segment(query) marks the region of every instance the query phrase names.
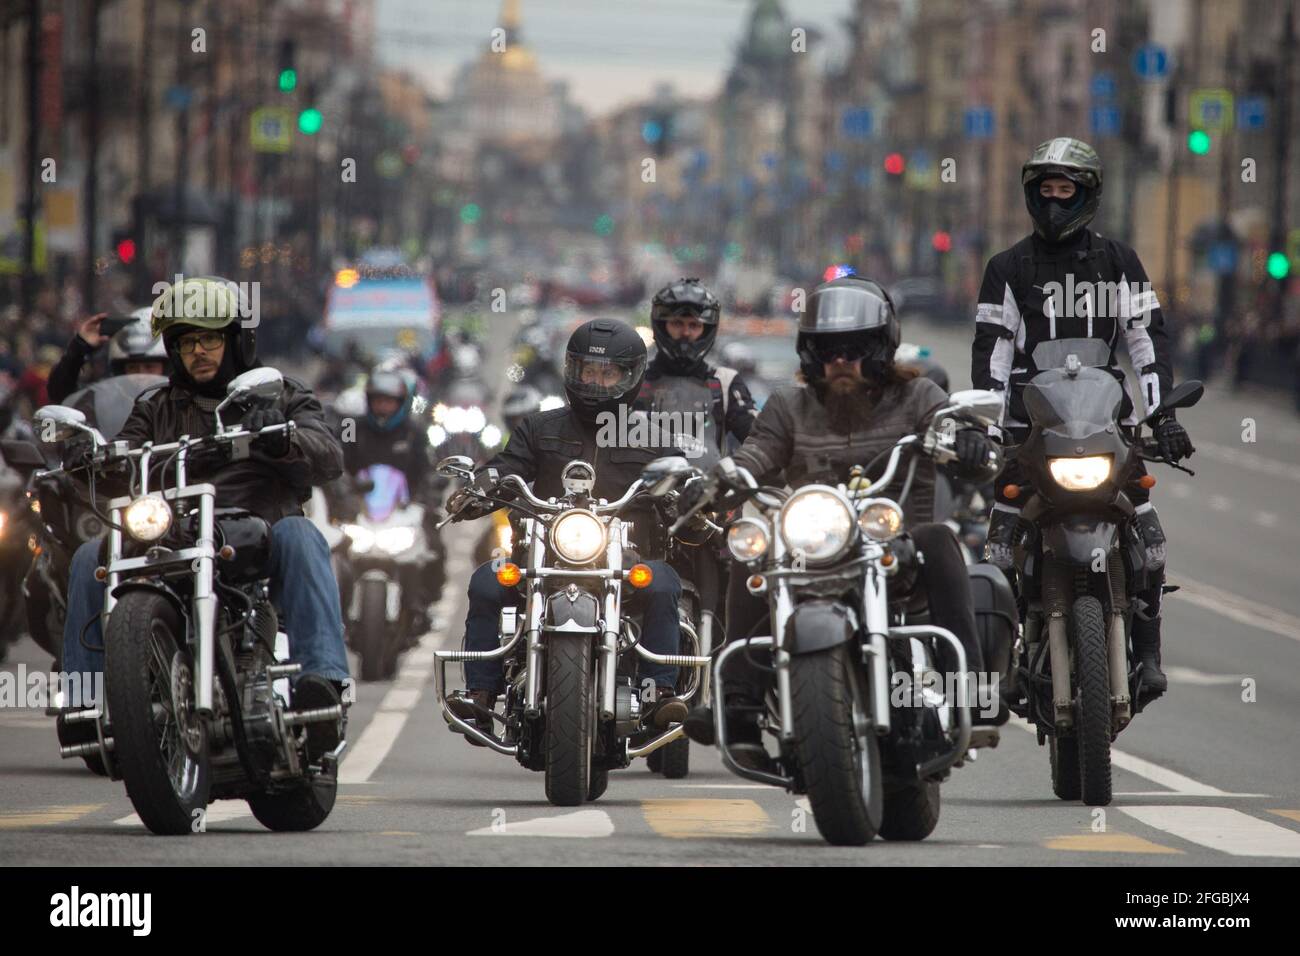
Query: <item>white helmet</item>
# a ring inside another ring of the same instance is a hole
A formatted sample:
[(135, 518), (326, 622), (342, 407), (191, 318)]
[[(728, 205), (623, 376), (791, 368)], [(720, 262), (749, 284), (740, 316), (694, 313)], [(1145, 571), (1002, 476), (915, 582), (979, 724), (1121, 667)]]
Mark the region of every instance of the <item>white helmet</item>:
[(128, 363), (142, 361), (157, 361), (166, 366), (169, 360), (162, 338), (153, 336), (150, 323), (152, 312), (150, 306), (133, 311), (132, 315), (135, 321), (116, 332), (110, 341), (109, 351), (110, 371), (111, 375), (124, 375)]

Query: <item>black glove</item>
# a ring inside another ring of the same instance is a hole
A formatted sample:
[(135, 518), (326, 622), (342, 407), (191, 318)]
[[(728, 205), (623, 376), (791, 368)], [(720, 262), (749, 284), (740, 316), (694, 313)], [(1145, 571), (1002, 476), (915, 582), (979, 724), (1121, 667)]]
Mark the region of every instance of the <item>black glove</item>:
[[(278, 407), (252, 409), (240, 423), (250, 432), (256, 432), (268, 426), (287, 423), (284, 412)], [(268, 456), (274, 458), (282, 458), (288, 455), (290, 450), (290, 438), (287, 430), (264, 435), (255, 439), (259, 449)]]
[(988, 466), (990, 454), (994, 447), (994, 442), (984, 430), (973, 428), (959, 430), (955, 438), (955, 450), (960, 464), (965, 471), (972, 472)]
[(1188, 434), (1184, 427), (1173, 418), (1166, 418), (1154, 427), (1154, 434), (1159, 446), (1162, 457), (1171, 462), (1176, 462), (1184, 458), (1191, 457), (1195, 450)]
[(483, 499), (469, 489), (461, 489), (450, 496), (447, 503), (448, 511), (453, 515), (455, 521), (475, 520), (490, 514), (500, 506), (495, 503)]

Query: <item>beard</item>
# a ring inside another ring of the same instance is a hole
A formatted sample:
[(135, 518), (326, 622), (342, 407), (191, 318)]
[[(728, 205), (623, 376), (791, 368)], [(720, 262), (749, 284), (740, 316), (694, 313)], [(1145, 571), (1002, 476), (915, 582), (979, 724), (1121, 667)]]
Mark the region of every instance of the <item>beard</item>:
[(855, 374), (838, 374), (828, 379), (821, 385), (819, 397), (826, 411), (830, 429), (839, 434), (850, 435), (856, 425), (863, 423), (878, 400), (879, 389)]

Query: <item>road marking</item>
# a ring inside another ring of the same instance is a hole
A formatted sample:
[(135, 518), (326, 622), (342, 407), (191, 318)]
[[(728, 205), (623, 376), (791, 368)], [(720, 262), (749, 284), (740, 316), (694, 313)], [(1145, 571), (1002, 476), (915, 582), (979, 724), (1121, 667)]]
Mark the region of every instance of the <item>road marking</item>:
[(1273, 809), (1268, 812), (1287, 818), (1296, 822), (1300, 822), (1300, 810)]
[(71, 805), (47, 807), (39, 810), (9, 811), (0, 811), (0, 830), (19, 830), (31, 827), (48, 826), (72, 822), (101, 808), (104, 804), (90, 804), (88, 805)]
[(1236, 856), (1300, 858), (1300, 833), (1227, 807), (1194, 806), (1135, 806), (1118, 808), (1124, 813), (1145, 824), (1193, 843)]
[(1047, 849), (1071, 851), (1121, 853), (1167, 854), (1182, 854), (1183, 851), (1157, 844), (1132, 834), (1114, 833), (1091, 833), (1059, 836), (1046, 840), (1043, 844)]
[(1225, 496), (1216, 494), (1210, 496), (1208, 500), (1209, 507), (1213, 510), (1224, 512), (1232, 510), (1232, 502)]
[(605, 811), (592, 809), (554, 816), (536, 818), (515, 822), (506, 822), (468, 831), (467, 836), (524, 836), (566, 838), (594, 838), (611, 836), (614, 832), (614, 823)]
[(1254, 513), (1253, 520), (1258, 524), (1265, 527), (1274, 527), (1278, 522), (1278, 517), (1276, 513), (1265, 511), (1259, 511)]
[(775, 788), (768, 785), (762, 784), (674, 784), (673, 787), (680, 789), (747, 789), (770, 790)]
[[(1169, 793), (1159, 791), (1154, 793), (1162, 796), (1243, 797), (1264, 797), (1269, 795), (1256, 793), (1231, 793), (1200, 782), (1144, 759), (1112, 747), (1111, 760), (1113, 766), (1119, 767), (1169, 789)], [(1022, 718), (1014, 716), (1007, 722), (1036, 735), (1036, 729)]]
[(659, 835), (674, 838), (726, 837), (751, 836), (771, 831), (775, 826), (762, 808), (754, 801), (741, 799), (692, 799), (670, 798), (642, 800), (642, 811), (647, 822)]
[(1213, 674), (1188, 667), (1169, 665), (1165, 665), (1164, 670), (1170, 682), (1197, 685), (1235, 685), (1240, 686), (1242, 680), (1251, 675)]
[(1300, 619), (1283, 611), (1250, 601), (1230, 592), (1181, 576), (1170, 576), (1170, 584), (1180, 585), (1180, 590), (1172, 593), (1170, 597), (1183, 600), (1232, 620), (1300, 642)]
[(1230, 464), (1236, 467), (1300, 483), (1300, 468), (1241, 449), (1237, 449), (1210, 443), (1197, 442), (1196, 451), (1212, 459)]
[[(220, 800), (215, 802), (207, 807), (204, 822), (205, 826), (249, 817), (253, 814), (247, 803), (242, 800)], [(113, 821), (116, 826), (144, 826), (143, 822), (135, 812)]]

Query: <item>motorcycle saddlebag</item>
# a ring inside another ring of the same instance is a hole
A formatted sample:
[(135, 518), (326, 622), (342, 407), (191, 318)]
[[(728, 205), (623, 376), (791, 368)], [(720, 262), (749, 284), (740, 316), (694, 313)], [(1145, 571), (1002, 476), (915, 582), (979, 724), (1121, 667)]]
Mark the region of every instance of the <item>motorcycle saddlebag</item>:
[(968, 566), (968, 570), (978, 634), (987, 672), (997, 672), (1003, 680), (1007, 679), (1012, 648), (1018, 626), (1018, 612), (1013, 592), (1003, 572), (991, 564), (981, 563)]

